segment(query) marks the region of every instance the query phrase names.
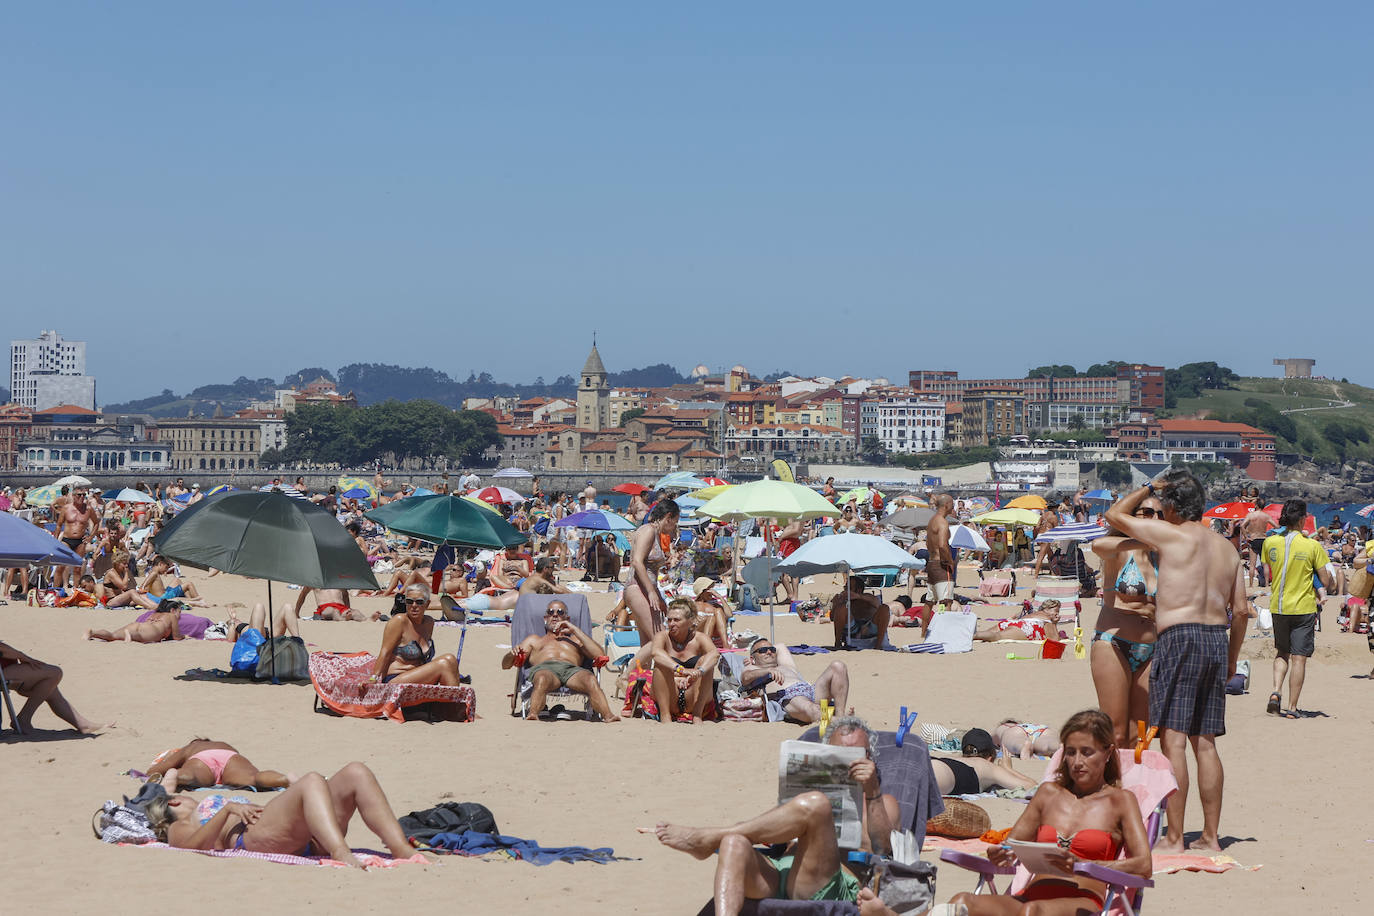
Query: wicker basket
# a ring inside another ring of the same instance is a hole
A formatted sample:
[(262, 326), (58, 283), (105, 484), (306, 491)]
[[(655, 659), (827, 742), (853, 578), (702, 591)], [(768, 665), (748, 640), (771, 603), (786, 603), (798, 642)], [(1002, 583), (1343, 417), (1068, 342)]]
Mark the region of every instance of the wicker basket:
[(978, 805), (961, 799), (945, 798), (945, 812), (927, 821), (926, 830), (927, 834), (957, 839), (970, 839), (979, 837), (991, 827), (990, 815)]

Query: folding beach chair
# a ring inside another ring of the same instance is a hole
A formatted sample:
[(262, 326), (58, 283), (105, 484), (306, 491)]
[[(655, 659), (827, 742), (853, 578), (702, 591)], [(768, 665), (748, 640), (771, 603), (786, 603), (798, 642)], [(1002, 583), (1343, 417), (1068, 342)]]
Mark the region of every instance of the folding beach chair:
[[(526, 637), (545, 633), (543, 618), (549, 604), (554, 601), (561, 601), (568, 609), (570, 622), (591, 637), (592, 632), (591, 616), (586, 596), (578, 593), (548, 595), (536, 594), (521, 594), (512, 613), (511, 628), (511, 646), (518, 646)], [(528, 716), (529, 697), (532, 686), (528, 678), (528, 665), (517, 667), (510, 714), (514, 716)], [(546, 696), (546, 703), (567, 705), (570, 701), (579, 704), (585, 715), (592, 715), (585, 695), (563, 687), (549, 692)], [(595, 664), (587, 663), (583, 665), (595, 675)]]
[(3, 667), (0, 667), (0, 689), (3, 693), (3, 697), (5, 706), (8, 711), (12, 726), (16, 733), (20, 735), (24, 735), (24, 730), (17, 720), (17, 716), (10, 692), (8, 681), (3, 672)]
[[(1168, 759), (1159, 751), (1144, 751), (1140, 765), (1135, 763), (1133, 751), (1121, 749), (1118, 753), (1122, 772), (1122, 787), (1135, 795), (1145, 822), (1147, 838), (1152, 849), (1160, 835), (1166, 801), (1178, 788)], [(1108, 886), (1101, 914), (1120, 913), (1135, 916), (1141, 906), (1144, 889), (1155, 886), (1153, 880), (1097, 864), (1079, 862), (1074, 869), (1075, 874), (1103, 882)], [(979, 877), (974, 893), (999, 893), (993, 880), (998, 876), (1014, 876), (1008, 892), (1017, 893), (1030, 883), (1031, 874), (1023, 867), (997, 867), (983, 856), (947, 849), (941, 852), (941, 860), (978, 873)], [(1045, 782), (1055, 777), (1062, 755), (1062, 749), (1053, 755), (1046, 768)]]
[[(642, 646), (637, 626), (632, 624), (624, 625), (605, 623), (603, 627), (603, 652), (608, 660), (604, 669), (617, 675), (617, 683), (621, 684), (630, 664)], [(615, 697), (623, 699), (623, 691), (616, 690)]]

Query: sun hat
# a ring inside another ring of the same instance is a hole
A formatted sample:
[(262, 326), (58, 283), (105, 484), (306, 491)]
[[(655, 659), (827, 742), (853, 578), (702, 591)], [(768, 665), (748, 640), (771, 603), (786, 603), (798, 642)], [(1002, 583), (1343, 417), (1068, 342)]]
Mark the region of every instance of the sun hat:
[(702, 576), (694, 580), (692, 584), (692, 592), (694, 596), (699, 596), (705, 591), (714, 587), (716, 582), (708, 577)]

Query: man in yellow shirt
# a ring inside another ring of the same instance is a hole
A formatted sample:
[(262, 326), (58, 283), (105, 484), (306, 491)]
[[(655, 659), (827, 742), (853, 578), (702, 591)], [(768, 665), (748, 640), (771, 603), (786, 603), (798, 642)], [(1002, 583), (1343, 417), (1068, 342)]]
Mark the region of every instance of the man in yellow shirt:
[[(1267, 713), (1297, 719), (1298, 701), (1304, 683), (1306, 660), (1313, 655), (1318, 607), (1315, 582), (1319, 581), (1329, 591), (1334, 587), (1329, 558), (1324, 548), (1316, 541), (1303, 536), (1302, 527), (1307, 515), (1306, 502), (1300, 499), (1287, 499), (1281, 510), (1278, 529), (1263, 540), (1262, 559), (1268, 570), (1268, 580), (1271, 584), (1271, 608), (1276, 655), (1273, 667), (1274, 692), (1268, 698)], [(1280, 709), (1284, 677), (1289, 679), (1290, 707), (1286, 710)]]

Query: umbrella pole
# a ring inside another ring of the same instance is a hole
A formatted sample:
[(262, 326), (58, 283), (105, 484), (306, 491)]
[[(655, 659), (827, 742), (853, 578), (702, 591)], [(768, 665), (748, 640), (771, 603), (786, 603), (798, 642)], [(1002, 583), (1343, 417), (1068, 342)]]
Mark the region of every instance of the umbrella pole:
[(268, 631), (266, 643), (271, 654), (269, 660), (271, 675), (271, 683), (278, 686), (280, 682), (277, 676), (275, 661), (276, 654), (273, 650), (272, 642), (274, 630), (274, 610), (271, 585), (273, 585), (269, 578), (268, 583)]

